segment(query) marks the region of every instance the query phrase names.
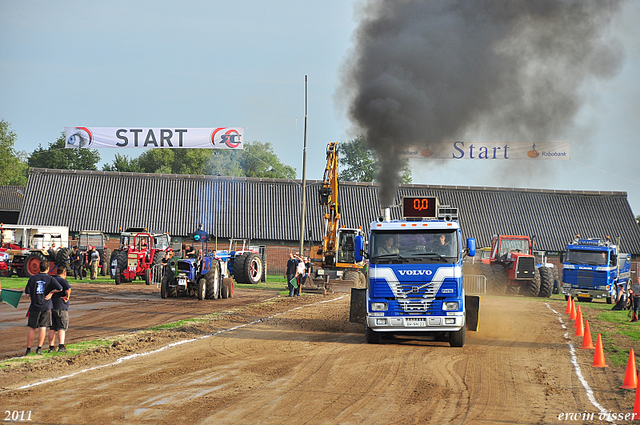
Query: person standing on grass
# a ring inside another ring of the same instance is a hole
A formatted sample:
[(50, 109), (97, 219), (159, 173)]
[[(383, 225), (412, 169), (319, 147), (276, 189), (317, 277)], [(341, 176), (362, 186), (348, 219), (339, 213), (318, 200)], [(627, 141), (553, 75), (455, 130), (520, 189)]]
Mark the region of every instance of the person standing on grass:
[(62, 288), (62, 291), (54, 294), (52, 298), (51, 323), (50, 329), (48, 334), (49, 346), (49, 352), (56, 351), (55, 340), (57, 334), (59, 344), (57, 350), (59, 352), (67, 352), (65, 344), (66, 331), (68, 327), (68, 319), (69, 299), (71, 291), (71, 286), (66, 279), (67, 275), (67, 270), (65, 266), (58, 266), (56, 279)]
[(30, 306), (27, 314), (29, 331), (28, 330), (26, 355), (30, 354), (33, 341), (36, 329), (39, 329), (38, 344), (35, 354), (42, 354), (42, 348), (47, 332), (47, 328), (51, 323), (51, 310), (53, 305), (51, 299), (54, 293), (61, 292), (63, 288), (54, 277), (46, 274), (49, 269), (49, 262), (45, 260), (40, 263), (40, 272), (29, 279), (25, 288), (25, 295), (29, 296), (31, 300)]
[(634, 316), (632, 321), (637, 322), (638, 320), (638, 312), (640, 309), (640, 276), (637, 276), (636, 279), (631, 288), (633, 303), (633, 312)]
[(296, 268), (296, 272), (295, 276), (297, 280), (297, 288), (295, 288), (295, 296), (300, 296), (301, 286), (303, 285), (304, 281), (304, 277), (306, 269), (304, 261), (302, 257), (298, 256), (296, 256), (297, 260)]
[(91, 263), (91, 280), (96, 280), (97, 278), (98, 270), (98, 266), (100, 259), (100, 254), (97, 250), (95, 246), (94, 245), (91, 249), (90, 259)]

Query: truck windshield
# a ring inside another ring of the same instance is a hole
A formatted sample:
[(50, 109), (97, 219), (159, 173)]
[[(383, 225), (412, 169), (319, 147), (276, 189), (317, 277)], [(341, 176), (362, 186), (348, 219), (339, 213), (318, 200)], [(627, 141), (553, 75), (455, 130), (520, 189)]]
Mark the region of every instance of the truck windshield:
[(388, 231), (373, 231), (370, 242), (370, 262), (377, 263), (426, 262), (431, 263), (445, 262), (452, 263), (457, 262), (460, 251), (457, 230), (436, 230), (428, 231), (424, 230), (404, 231), (386, 230)]
[(565, 262), (573, 264), (600, 265), (607, 265), (607, 253), (603, 251), (574, 250), (573, 250), (568, 250), (565, 257)]

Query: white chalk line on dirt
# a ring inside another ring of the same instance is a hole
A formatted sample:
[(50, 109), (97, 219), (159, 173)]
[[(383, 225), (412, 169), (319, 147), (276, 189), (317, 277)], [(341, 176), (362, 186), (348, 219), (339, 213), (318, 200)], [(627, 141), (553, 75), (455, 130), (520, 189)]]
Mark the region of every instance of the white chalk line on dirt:
[[(211, 337), (217, 336), (224, 333), (229, 332), (262, 322), (303, 308), (310, 307), (343, 299), (348, 295), (344, 295), (339, 297), (301, 306), (263, 318), (258, 319), (251, 322), (239, 325), (226, 329), (220, 330), (214, 333), (190, 339), (178, 341), (148, 352), (134, 354), (119, 358), (114, 362), (85, 369), (66, 375), (47, 379), (29, 384), (13, 389), (7, 389), (0, 392), (2, 394), (7, 392), (21, 390), (74, 377), (81, 374), (100, 369), (117, 365), (126, 361), (137, 358), (158, 353), (173, 347)], [(274, 299), (274, 297), (263, 301), (263, 304)]]
[[(571, 362), (574, 366), (575, 372), (579, 380), (585, 389), (586, 394), (589, 400), (595, 408), (599, 410), (602, 415), (608, 416), (609, 411), (598, 403), (592, 390), (583, 375), (577, 359), (575, 348), (570, 339), (569, 331), (565, 331), (564, 336), (570, 349), (571, 358)], [(563, 329), (567, 329), (560, 313), (555, 310), (547, 303), (545, 303), (548, 309), (549, 309), (556, 314)], [(614, 423), (610, 419), (606, 422)]]

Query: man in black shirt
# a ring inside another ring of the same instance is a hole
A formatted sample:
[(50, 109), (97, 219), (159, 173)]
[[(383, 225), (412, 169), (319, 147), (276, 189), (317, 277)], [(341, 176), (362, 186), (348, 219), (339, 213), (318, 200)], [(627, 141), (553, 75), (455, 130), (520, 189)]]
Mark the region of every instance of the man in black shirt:
[(67, 275), (67, 270), (65, 266), (58, 266), (55, 278), (62, 288), (61, 292), (54, 293), (51, 300), (53, 305), (51, 312), (51, 325), (48, 336), (49, 344), (49, 352), (56, 351), (55, 344), (55, 338), (57, 333), (59, 345), (57, 351), (60, 352), (67, 352), (65, 345), (66, 330), (68, 329), (68, 319), (69, 299), (71, 291), (71, 286), (66, 279)]
[(46, 274), (49, 268), (49, 262), (45, 260), (40, 263), (40, 272), (29, 279), (25, 288), (25, 294), (31, 298), (31, 301), (28, 313), (28, 331), (26, 355), (31, 352), (31, 347), (35, 334), (36, 329), (39, 329), (38, 344), (36, 354), (42, 354), (41, 349), (49, 326), (51, 322), (51, 315), (50, 311), (53, 306), (51, 299), (54, 293), (61, 292), (62, 287), (55, 278)]
[[(293, 253), (289, 253), (289, 259), (287, 263), (286, 268), (285, 278), (286, 278), (289, 291), (288, 297), (293, 297), (295, 290), (297, 286), (297, 283), (295, 279), (296, 275), (296, 270), (298, 262), (294, 257)], [(296, 286), (290, 282), (296, 283)]]

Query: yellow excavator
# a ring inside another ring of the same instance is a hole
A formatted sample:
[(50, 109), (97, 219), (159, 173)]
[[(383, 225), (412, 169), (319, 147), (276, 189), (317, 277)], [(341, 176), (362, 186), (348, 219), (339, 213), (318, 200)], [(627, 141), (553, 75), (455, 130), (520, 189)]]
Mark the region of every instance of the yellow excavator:
[(314, 273), (314, 282), (319, 284), (321, 279), (327, 288), (330, 279), (341, 279), (345, 281), (352, 281), (352, 286), (359, 286), (366, 285), (366, 281), (363, 271), (365, 265), (364, 261), (357, 262), (354, 254), (364, 248), (365, 235), (362, 228), (347, 228), (340, 225), (341, 217), (339, 199), (338, 164), (338, 149), (337, 142), (330, 142), (327, 148), (327, 162), (324, 174), (322, 186), (319, 190), (320, 203), (323, 207), (324, 234), (322, 245), (317, 248), (315, 262), (319, 264)]

